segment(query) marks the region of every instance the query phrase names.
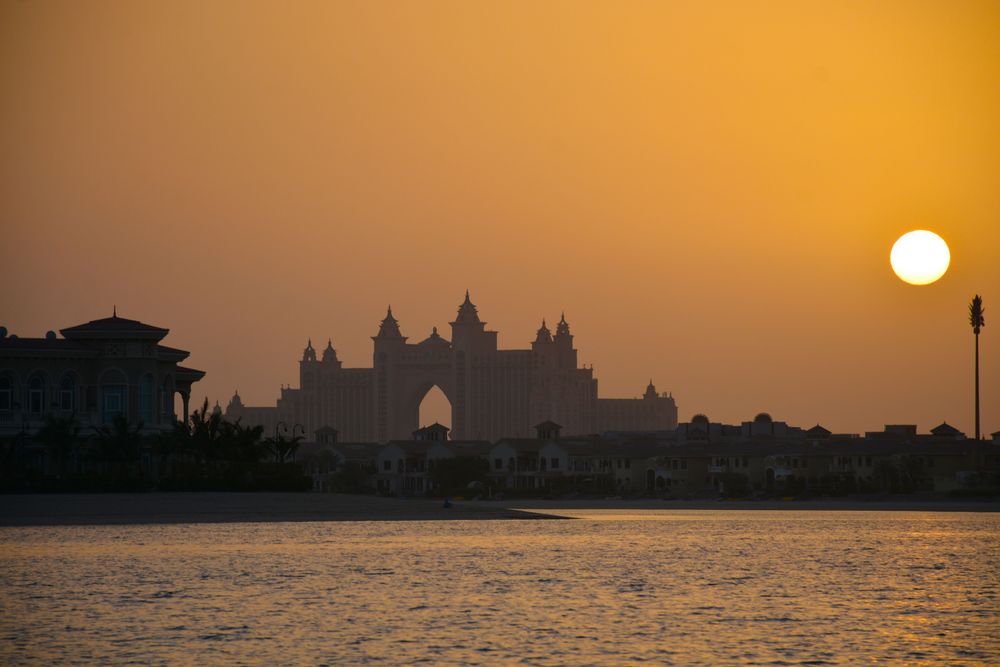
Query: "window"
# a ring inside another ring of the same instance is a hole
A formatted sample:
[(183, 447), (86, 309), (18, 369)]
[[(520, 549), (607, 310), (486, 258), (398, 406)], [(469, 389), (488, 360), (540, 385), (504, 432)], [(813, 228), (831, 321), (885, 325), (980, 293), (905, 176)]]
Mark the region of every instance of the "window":
[(102, 388), (102, 421), (105, 423), (111, 423), (117, 415), (124, 414), (126, 405), (125, 397), (126, 395), (126, 385), (104, 385)]
[(0, 377), (0, 411), (6, 412), (12, 410), (13, 396), (12, 382), (9, 377)]
[(28, 404), (29, 412), (33, 414), (42, 414), (44, 407), (44, 383), (41, 377), (35, 376), (29, 381), (28, 388)]
[(73, 374), (67, 374), (62, 380), (60, 384), (59, 403), (60, 410), (67, 412), (75, 410), (75, 393), (76, 389)]
[(153, 387), (154, 383), (152, 375), (147, 374), (142, 377), (140, 384), (139, 400), (140, 416), (140, 420), (147, 425), (153, 423)]
[(503, 465), (503, 462), (501, 458), (496, 458), (494, 461), (494, 468), (498, 470), (502, 469)]
[(559, 458), (555, 457), (551, 458), (551, 469), (559, 469), (560, 467), (559, 462)]
[(391, 471), (391, 460), (387, 459), (383, 461), (383, 470), (386, 471)]
[(746, 468), (749, 467), (748, 457), (743, 457), (742, 463), (742, 467)]

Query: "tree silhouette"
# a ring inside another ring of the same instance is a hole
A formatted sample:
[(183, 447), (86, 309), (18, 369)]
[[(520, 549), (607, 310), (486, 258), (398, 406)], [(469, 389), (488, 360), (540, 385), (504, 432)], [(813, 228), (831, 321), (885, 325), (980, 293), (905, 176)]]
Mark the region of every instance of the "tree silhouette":
[(121, 414), (117, 414), (110, 425), (94, 428), (99, 442), (101, 456), (106, 462), (115, 463), (134, 463), (139, 461), (139, 451), (142, 439), (141, 431), (143, 426), (141, 422), (132, 427), (125, 416)]
[(45, 418), (45, 422), (36, 435), (37, 440), (53, 453), (56, 460), (57, 468), (60, 474), (65, 474), (72, 454), (77, 451), (80, 443), (79, 433), (80, 426), (75, 416), (59, 417), (49, 414)]
[(220, 412), (210, 410), (207, 398), (201, 408), (193, 411), (187, 423), (178, 420), (171, 431), (157, 436), (156, 443), (161, 462), (165, 465), (177, 459), (198, 463), (219, 462), (235, 462), (256, 463), (266, 456), (268, 449), (263, 439), (263, 426), (243, 426), (239, 420), (232, 422), (225, 419)]
[(239, 419), (235, 422), (223, 420), (221, 424), (221, 443), (224, 460), (248, 463), (257, 463), (266, 455), (266, 447), (262, 439), (263, 435), (263, 426), (243, 426)]
[(979, 336), (981, 328), (985, 326), (984, 315), (984, 310), (981, 296), (976, 294), (969, 306), (969, 318), (975, 337), (975, 439), (980, 440), (980, 409), (979, 386)]
[(189, 426), (180, 420), (175, 420), (171, 430), (154, 436), (153, 440), (154, 450), (159, 456), (161, 473), (166, 473), (172, 470), (176, 462), (191, 453), (191, 436)]
[(210, 410), (207, 397), (201, 409), (193, 411), (190, 416), (190, 448), (198, 459), (202, 461), (217, 461), (223, 458), (222, 436), (223, 432), (223, 418), (221, 413)]
[[(274, 456), (275, 462), (280, 463), (284, 463), (289, 456), (293, 456), (298, 449), (300, 443), (304, 437), (295, 435), (297, 429), (305, 430), (301, 425), (297, 424), (292, 429), (290, 437), (279, 433), (279, 429), (276, 427), (274, 437), (267, 438), (265, 442), (268, 448)], [(287, 433), (287, 424), (284, 431)], [(285, 423), (281, 422), (279, 426)]]

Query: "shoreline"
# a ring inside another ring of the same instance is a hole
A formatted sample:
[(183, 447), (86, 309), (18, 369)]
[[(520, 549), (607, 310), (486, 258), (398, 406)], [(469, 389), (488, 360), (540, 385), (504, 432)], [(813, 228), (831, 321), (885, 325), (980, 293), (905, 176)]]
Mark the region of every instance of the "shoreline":
[(164, 493), (54, 494), (20, 494), (0, 495), (0, 527), (32, 526), (272, 522), (345, 521), (532, 520), (563, 519), (536, 511), (526, 512), (500, 505), (458, 501), (446, 509), (440, 500), (404, 500), (374, 496), (307, 493), (171, 492)]
[(906, 500), (887, 498), (847, 498), (841, 499), (779, 500), (743, 500), (739, 499), (707, 500), (607, 499), (541, 500), (533, 499), (506, 503), (509, 507), (529, 511), (601, 511), (607, 513), (637, 511), (714, 511), (876, 511), (959, 512), (1000, 512), (1000, 499), (971, 500), (967, 499), (921, 498)]
[(699, 500), (613, 499), (470, 501), (457, 500), (447, 509), (440, 500), (404, 499), (342, 494), (289, 493), (171, 492), (164, 493), (54, 494), (18, 494), (0, 495), (0, 527), (264, 522), (344, 521), (540, 520), (573, 518), (573, 513), (588, 512), (609, 515), (664, 511), (905, 511), (928, 512), (1000, 512), (1000, 500), (931, 499), (757, 500)]

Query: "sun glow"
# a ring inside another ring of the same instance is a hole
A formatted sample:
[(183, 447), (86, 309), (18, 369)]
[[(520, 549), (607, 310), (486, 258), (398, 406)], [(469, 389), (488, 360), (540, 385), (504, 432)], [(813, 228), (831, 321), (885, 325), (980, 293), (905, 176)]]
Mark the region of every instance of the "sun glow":
[(938, 235), (928, 230), (915, 230), (905, 234), (898, 239), (893, 246), (890, 255), (890, 261), (892, 268), (898, 277), (909, 284), (924, 285), (935, 282), (944, 275), (950, 265), (950, 252), (946, 242)]

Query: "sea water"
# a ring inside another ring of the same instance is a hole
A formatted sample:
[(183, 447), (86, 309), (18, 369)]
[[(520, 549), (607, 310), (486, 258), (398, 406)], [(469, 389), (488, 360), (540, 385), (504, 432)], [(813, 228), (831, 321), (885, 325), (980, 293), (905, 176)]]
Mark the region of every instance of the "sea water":
[(0, 664), (444, 664), (605, 665), (647, 663), (659, 665), (1000, 664), (1000, 515), (993, 513), (769, 511), (650, 511), (634, 512), (574, 512), (575, 521), (454, 521), (200, 524), (0, 528)]

